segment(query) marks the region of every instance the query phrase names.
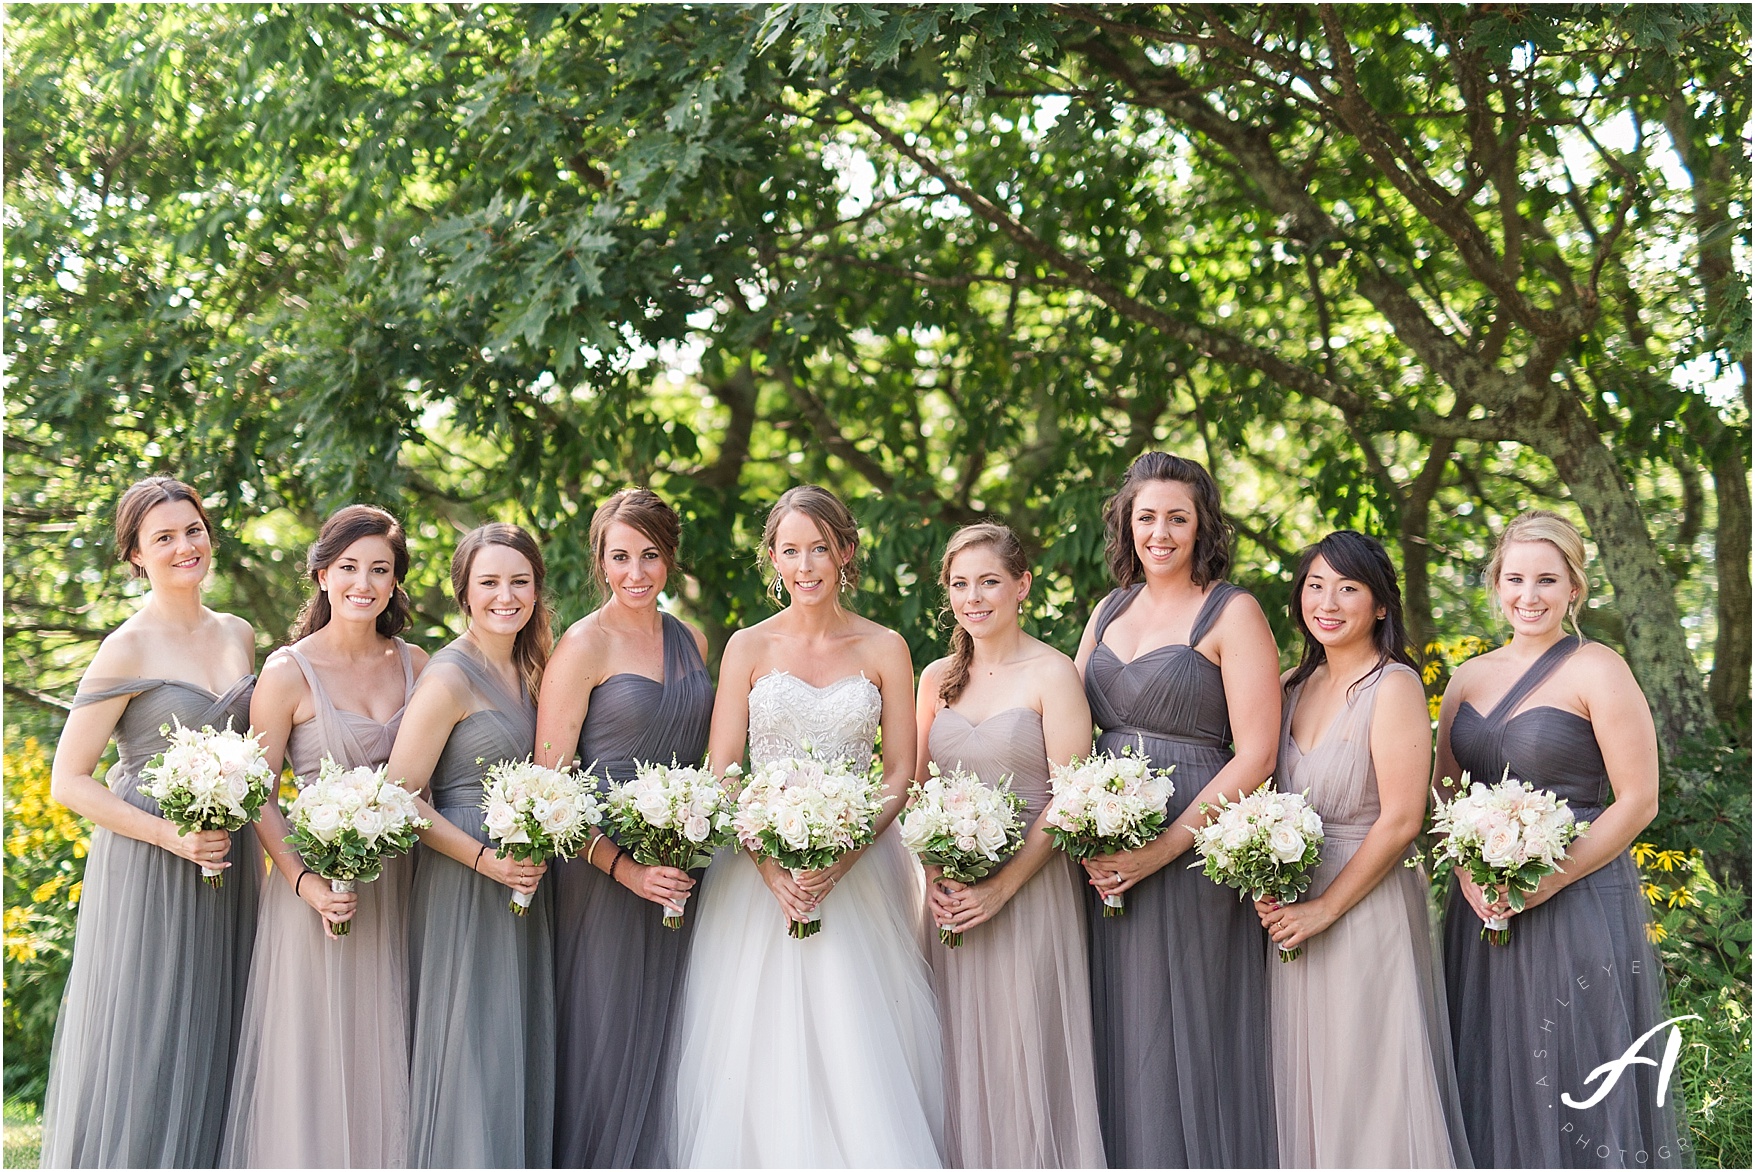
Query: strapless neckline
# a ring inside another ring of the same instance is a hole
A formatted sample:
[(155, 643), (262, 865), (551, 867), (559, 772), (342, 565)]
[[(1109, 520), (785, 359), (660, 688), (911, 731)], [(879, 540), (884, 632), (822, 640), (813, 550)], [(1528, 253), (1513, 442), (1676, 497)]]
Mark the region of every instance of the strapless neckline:
[(973, 721), (953, 708), (947, 707), (940, 710), (937, 716), (941, 718), (946, 715), (955, 715), (967, 726), (972, 729), (979, 729), (994, 720), (1009, 713), (1023, 712), (1028, 713), (1040, 720), (1042, 715), (1034, 709), (1027, 706), (1016, 705), (997, 710), (979, 721)]
[(825, 685), (816, 685), (783, 669), (774, 668), (758, 679), (752, 689), (771, 680), (784, 679), (793, 681), (816, 692), (825, 693), (833, 691), (850, 682), (863, 682), (876, 691), (882, 692), (877, 685), (866, 676), (863, 670), (857, 673), (841, 677)]

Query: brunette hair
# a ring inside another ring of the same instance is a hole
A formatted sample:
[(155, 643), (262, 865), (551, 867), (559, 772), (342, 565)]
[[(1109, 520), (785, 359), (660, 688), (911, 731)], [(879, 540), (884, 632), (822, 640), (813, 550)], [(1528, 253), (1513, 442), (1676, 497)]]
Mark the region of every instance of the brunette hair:
[(534, 613), (514, 639), (513, 659), (532, 701), (538, 698), (542, 677), (552, 646), (552, 615), (545, 593), (546, 568), (540, 549), (532, 536), (520, 526), (499, 522), (489, 522), (471, 531), (462, 538), (454, 553), (451, 566), (451, 578), (455, 600), (461, 612), (468, 616), (467, 592), (473, 560), (485, 546), (497, 545), (509, 548), (525, 557), (532, 569), (536, 600)]
[(1568, 616), (1572, 621), (1575, 632), (1582, 636), (1578, 623), (1578, 612), (1589, 592), (1589, 584), (1586, 572), (1587, 553), (1582, 536), (1570, 521), (1547, 509), (1530, 509), (1520, 514), (1507, 525), (1499, 539), (1486, 569), (1485, 585), (1495, 592), (1508, 545), (1515, 542), (1544, 541), (1554, 546), (1562, 555), (1575, 593), (1568, 606)]
[[(992, 548), (1013, 579), (1021, 579), (1029, 568), (1025, 550), (1015, 532), (1005, 525), (997, 522), (981, 522), (962, 527), (951, 537), (942, 556), (939, 576), (940, 584), (948, 591), (952, 563), (957, 555), (973, 547), (986, 546)], [(954, 624), (950, 637), (951, 653), (939, 691), (940, 698), (947, 705), (954, 703), (968, 683), (973, 653), (973, 637), (959, 624)]]
[(1193, 584), (1202, 588), (1225, 577), (1231, 563), (1232, 527), (1223, 515), (1218, 487), (1209, 472), (1197, 461), (1151, 450), (1134, 459), (1115, 494), (1104, 504), (1103, 516), (1106, 529), (1106, 556), (1111, 573), (1118, 585), (1124, 588), (1143, 578), (1143, 569), (1132, 538), (1131, 517), (1135, 498), (1142, 487), (1151, 481), (1168, 480), (1187, 485), (1195, 501), (1196, 535), (1191, 572)]
[(131, 577), (140, 578), (147, 576), (144, 568), (132, 562), (130, 557), (138, 550), (140, 529), (148, 512), (159, 504), (184, 500), (192, 505), (211, 539), (215, 533), (200, 497), (190, 485), (169, 476), (151, 476), (136, 482), (125, 491), (117, 504), (114, 527), (116, 555), (119, 560), (128, 565)]
[(600, 504), (593, 514), (589, 529), (589, 544), (592, 552), (595, 586), (601, 599), (608, 600), (604, 586), (607, 531), (612, 524), (619, 522), (632, 527), (656, 546), (668, 574), (675, 571), (680, 540), (681, 521), (674, 508), (649, 488), (637, 487), (620, 490)]
[(326, 625), (332, 618), (331, 603), (318, 578), (319, 572), (332, 566), (353, 543), (366, 537), (380, 537), (386, 540), (392, 552), (394, 588), (391, 598), (376, 620), (376, 633), (387, 638), (397, 635), (407, 627), (411, 612), (411, 604), (403, 585), (409, 564), (406, 536), (401, 523), (389, 512), (376, 506), (357, 504), (342, 508), (328, 518), (306, 556), (307, 574), (315, 589), (295, 619), (289, 640), (295, 642), (312, 634)]
[[(792, 511), (802, 512), (815, 523), (825, 538), (837, 550), (837, 557), (847, 556), (848, 560), (839, 570), (850, 592), (857, 589), (860, 570), (858, 552), (859, 532), (857, 523), (845, 504), (828, 489), (812, 484), (803, 484), (786, 490), (769, 510), (763, 527), (762, 548), (771, 553), (776, 542), (778, 525)], [(776, 580), (774, 590), (780, 589)]]
[(1392, 661), (1419, 670), (1419, 665), (1408, 646), (1400, 587), (1394, 569), (1385, 549), (1375, 538), (1350, 530), (1336, 530), (1305, 551), (1293, 578), (1291, 616), (1304, 641), (1302, 659), (1283, 684), (1286, 693), (1309, 677), (1326, 659), (1326, 648), (1312, 636), (1303, 615), (1302, 594), (1313, 563), (1320, 556), (1338, 576), (1362, 583), (1370, 591), (1374, 605), (1384, 608), (1385, 617), (1375, 620), (1372, 639), (1378, 653), (1377, 666), (1354, 686), (1362, 683)]

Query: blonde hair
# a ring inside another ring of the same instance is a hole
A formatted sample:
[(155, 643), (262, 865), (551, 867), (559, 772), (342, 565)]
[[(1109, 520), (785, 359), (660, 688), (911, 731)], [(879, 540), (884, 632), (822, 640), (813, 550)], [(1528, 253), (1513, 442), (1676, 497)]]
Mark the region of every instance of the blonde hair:
[(1508, 524), (1500, 536), (1486, 569), (1485, 584), (1491, 589), (1496, 589), (1508, 546), (1516, 542), (1545, 542), (1556, 548), (1564, 560), (1574, 592), (1568, 607), (1568, 614), (1576, 633), (1582, 634), (1578, 625), (1578, 612), (1589, 592), (1589, 583), (1586, 571), (1587, 553), (1583, 538), (1576, 527), (1565, 518), (1549, 510), (1533, 509), (1521, 513)]
[[(858, 552), (859, 532), (857, 523), (847, 506), (829, 490), (815, 484), (803, 484), (786, 490), (769, 510), (764, 523), (762, 549), (771, 555), (775, 545), (779, 523), (791, 512), (801, 512), (813, 521), (826, 541), (835, 549), (837, 558), (846, 557), (847, 561), (840, 567), (838, 581), (850, 594), (857, 589), (860, 570)], [(779, 594), (780, 587), (777, 577), (770, 587), (777, 603), (784, 604)]]
[[(1013, 579), (1021, 580), (1028, 569), (1028, 559), (1019, 538), (1007, 525), (994, 522), (980, 522), (963, 527), (952, 536), (941, 559), (940, 584), (948, 591), (952, 563), (957, 555), (973, 547), (991, 547)], [(961, 624), (954, 624), (950, 637), (951, 655), (938, 693), (946, 705), (953, 704), (968, 684), (973, 655), (973, 638)]]

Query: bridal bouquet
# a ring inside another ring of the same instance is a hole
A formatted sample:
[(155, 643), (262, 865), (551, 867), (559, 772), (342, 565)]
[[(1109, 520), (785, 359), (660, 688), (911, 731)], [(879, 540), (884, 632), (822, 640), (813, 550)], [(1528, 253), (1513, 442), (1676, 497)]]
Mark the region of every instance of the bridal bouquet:
[[(901, 837), (905, 846), (925, 864), (939, 866), (946, 877), (962, 883), (971, 883), (987, 877), (1023, 845), (1023, 799), (1011, 790), (1007, 778), (996, 788), (983, 784), (978, 777), (959, 768), (943, 775), (935, 761), (929, 764), (930, 776), (926, 782), (913, 784), (909, 792), (911, 807), (901, 820)], [(942, 926), (938, 929), (941, 942), (952, 948), (961, 945), (961, 933)]]
[[(826, 869), (845, 853), (862, 847), (873, 841), (875, 822), (886, 800), (879, 778), (857, 775), (845, 764), (787, 757), (753, 768), (737, 802), (733, 823), (738, 840), (758, 858), (773, 858), (797, 877), (802, 871)], [(821, 909), (812, 909), (802, 921), (791, 921), (787, 932), (797, 940), (812, 936), (821, 929)]]
[[(485, 814), (484, 828), (491, 840), (497, 843), (496, 857), (539, 863), (576, 853), (603, 814), (590, 779), (572, 771), (551, 769), (527, 760), (501, 761), (491, 765), (484, 778), (481, 806)], [(519, 916), (526, 914), (534, 894), (514, 891), (509, 909)]]
[[(1204, 865), (1206, 877), (1252, 898), (1290, 904), (1308, 889), (1324, 835), (1322, 820), (1302, 794), (1282, 792), (1265, 785), (1234, 802), (1221, 795), (1216, 806), (1201, 804), (1202, 815), (1213, 815), (1194, 835), (1194, 848), (1199, 858), (1192, 866)], [(1294, 961), (1302, 952), (1302, 947), (1280, 947), (1281, 962)]]
[[(1511, 908), (1523, 911), (1525, 894), (1535, 891), (1542, 877), (1560, 869), (1559, 862), (1567, 857), (1567, 846), (1591, 825), (1576, 820), (1567, 803), (1555, 794), (1509, 777), (1509, 766), (1500, 783), (1491, 787), (1473, 783), (1465, 771), (1461, 785), (1466, 791), (1447, 804), (1435, 797), (1431, 832), (1442, 837), (1436, 848), (1435, 877), (1442, 877), (1460, 865), (1482, 889), (1504, 886)], [(1493, 945), (1506, 945), (1510, 938), (1509, 920), (1496, 916), (1485, 923), (1481, 936)]]
[[(1118, 754), (1096, 754), (1054, 767), (1050, 780), (1052, 795), (1046, 814), (1045, 828), (1055, 844), (1076, 860), (1139, 848), (1159, 836), (1168, 821), (1167, 804), (1175, 789), (1170, 777), (1173, 768), (1153, 769), (1148, 758), (1127, 746)], [(1103, 917), (1123, 916), (1125, 904), (1122, 894), (1104, 895)]]
[[(417, 831), (432, 824), (418, 815), (414, 795), (400, 785), (388, 782), (383, 766), (343, 768), (326, 756), (321, 762), (318, 777), (300, 791), (288, 810), (292, 833), (286, 839), (313, 873), (329, 882), (334, 893), (354, 892), (356, 882), (370, 882), (379, 877), (385, 860), (409, 852), (417, 842)], [(349, 921), (332, 925), (333, 935), (342, 936), (350, 931)]]
[[(674, 762), (669, 766), (637, 762), (635, 778), (610, 788), (605, 798), (606, 825), (617, 842), (628, 848), (637, 862), (647, 866), (668, 866), (684, 870), (707, 865), (715, 848), (731, 840), (732, 797), (711, 771), (693, 766), (680, 766)], [(678, 930), (682, 925), (686, 893), (675, 907), (664, 908), (663, 926)]]
[[(223, 732), (209, 726), (193, 731), (176, 722), (160, 727), (160, 734), (169, 738), (169, 744), (142, 769), (139, 791), (157, 801), (164, 816), (177, 825), (181, 833), (213, 829), (234, 831), (252, 822), (278, 781), (254, 733), (233, 732), (229, 725)], [(201, 867), (203, 881), (215, 888), (223, 886), (223, 869)]]

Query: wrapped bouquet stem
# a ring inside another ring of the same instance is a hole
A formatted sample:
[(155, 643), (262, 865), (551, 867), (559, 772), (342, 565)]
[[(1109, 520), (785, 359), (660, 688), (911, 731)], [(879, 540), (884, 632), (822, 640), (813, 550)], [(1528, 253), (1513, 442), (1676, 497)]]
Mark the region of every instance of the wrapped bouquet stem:
[[(1203, 803), (1200, 811), (1209, 818), (1194, 834), (1194, 847), (1199, 859), (1190, 866), (1204, 866), (1207, 877), (1254, 900), (1292, 904), (1309, 888), (1311, 876), (1319, 860), (1324, 831), (1321, 819), (1302, 794), (1279, 792), (1269, 783), (1234, 802), (1221, 795), (1216, 806)], [(1281, 962), (1290, 962), (1302, 954), (1301, 946), (1277, 945)]]
[[(876, 821), (887, 799), (878, 778), (856, 774), (844, 763), (827, 763), (809, 759), (783, 758), (753, 768), (736, 804), (733, 826), (739, 841), (760, 859), (772, 858), (795, 876), (832, 866), (842, 855), (873, 842)], [(788, 934), (802, 940), (822, 930), (821, 908), (814, 908), (801, 919), (789, 919)]]
[[(497, 843), (496, 857), (541, 864), (553, 858), (567, 858), (578, 851), (603, 813), (589, 778), (571, 771), (546, 768), (527, 759), (496, 762), (488, 769), (483, 781), (484, 828), (491, 842)], [(534, 892), (514, 891), (508, 908), (520, 917), (526, 914), (534, 899)]]
[[(229, 725), (220, 732), (209, 726), (194, 731), (177, 724), (162, 726), (160, 732), (170, 743), (142, 769), (140, 791), (158, 802), (161, 812), (185, 834), (205, 830), (235, 831), (253, 821), (277, 780), (254, 733), (233, 732)], [(223, 868), (201, 867), (202, 880), (214, 888), (223, 886)]]
[[(1434, 877), (1441, 878), (1460, 865), (1477, 885), (1488, 891), (1503, 887), (1512, 910), (1521, 912), (1527, 894), (1535, 892), (1542, 878), (1561, 869), (1558, 863), (1567, 858), (1567, 847), (1590, 827), (1589, 821), (1578, 821), (1563, 798), (1510, 777), (1508, 765), (1499, 784), (1490, 787), (1472, 782), (1465, 772), (1460, 788), (1465, 791), (1446, 805), (1435, 792), (1431, 832), (1441, 838), (1435, 850)], [(1509, 917), (1492, 917), (1484, 922), (1482, 937), (1491, 944), (1502, 946), (1510, 942)]]
[[(1129, 745), (1118, 754), (1096, 754), (1054, 767), (1050, 780), (1052, 795), (1044, 825), (1053, 842), (1076, 861), (1138, 848), (1154, 840), (1168, 824), (1167, 804), (1174, 791), (1170, 769), (1153, 769), (1149, 759)], [(1124, 895), (1111, 893), (1103, 896), (1105, 919), (1125, 913)]]
[[(636, 762), (636, 775), (628, 782), (611, 787), (605, 799), (606, 825), (617, 843), (630, 851), (636, 862), (646, 866), (664, 866), (684, 870), (707, 865), (714, 850), (731, 839), (732, 797), (711, 771), (693, 766), (681, 766), (674, 761), (668, 766)], [(682, 928), (687, 894), (663, 909), (663, 925), (669, 929)]]
[[(974, 883), (992, 874), (1022, 846), (1024, 800), (1010, 789), (1008, 777), (997, 786), (986, 786), (977, 776), (958, 768), (945, 775), (933, 761), (926, 781), (910, 787), (910, 809), (902, 816), (901, 835), (904, 845), (926, 865), (939, 867), (945, 877), (961, 883)], [(946, 925), (939, 924), (939, 938), (947, 947), (959, 947), (963, 934)]]
[[(286, 839), (312, 872), (328, 881), (333, 893), (354, 893), (357, 883), (374, 881), (381, 873), (385, 860), (411, 851), (418, 838), (417, 832), (431, 824), (418, 816), (414, 795), (402, 787), (387, 780), (383, 766), (345, 769), (326, 756), (320, 763), (318, 776), (301, 790), (288, 811), (292, 832)], [(350, 921), (333, 924), (331, 933), (339, 938), (350, 933)]]

